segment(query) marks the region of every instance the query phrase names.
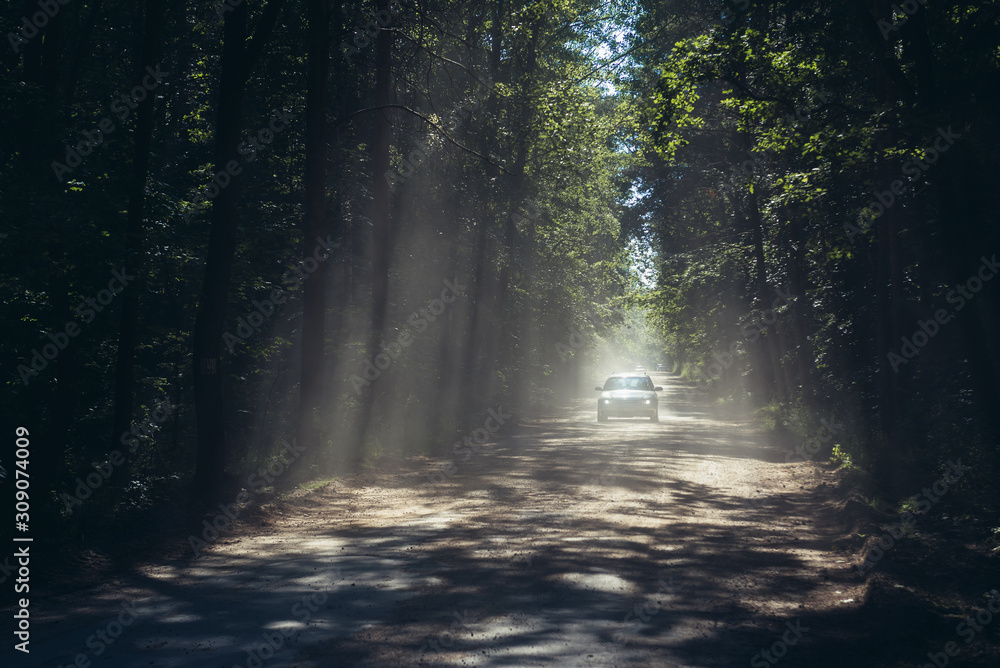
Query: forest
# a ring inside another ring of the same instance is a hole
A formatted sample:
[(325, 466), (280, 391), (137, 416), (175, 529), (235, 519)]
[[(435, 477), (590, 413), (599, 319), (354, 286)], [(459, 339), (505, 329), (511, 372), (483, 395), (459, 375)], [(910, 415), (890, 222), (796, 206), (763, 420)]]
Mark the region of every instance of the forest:
[[(127, 527), (156, 526), (164, 507), (207, 508), (247, 505), (418, 462), (437, 461), (429, 479), (451, 480), (470, 457), (586, 390), (593, 421), (593, 377), (663, 365), (686, 399), (748, 418), (784, 449), (777, 462), (832, 465), (880, 513), (943, 512), (956, 519), (962, 539), (1000, 551), (1000, 296), (999, 188), (990, 185), (1000, 148), (1000, 2), (914, 0), (607, 0), (379, 0), (354, 4), (315, 0), (24, 0), (0, 8), (5, 37), (0, 53), (0, 251), (5, 444), (0, 453), (5, 525), (15, 527), (17, 470), (30, 459), (30, 520), (35, 541), (81, 551)], [(197, 551), (205, 538), (180, 541)]]

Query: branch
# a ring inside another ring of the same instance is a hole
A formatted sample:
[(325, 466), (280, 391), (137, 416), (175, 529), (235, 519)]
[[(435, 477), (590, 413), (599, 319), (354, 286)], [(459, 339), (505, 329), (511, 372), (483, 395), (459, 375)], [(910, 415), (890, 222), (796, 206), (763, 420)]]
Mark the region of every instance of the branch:
[(666, 30), (668, 26), (665, 24), (658, 27), (649, 38), (638, 42), (623, 52), (615, 58), (611, 60), (593, 67), (589, 72), (582, 77), (572, 82), (569, 86), (574, 86), (586, 80), (603, 68), (612, 66), (629, 56), (635, 51), (646, 46), (656, 38), (658, 37), (660, 33)]
[(471, 44), (464, 38), (447, 30), (444, 26), (439, 23), (427, 12), (423, 10), (420, 3), (415, 3), (414, 6), (416, 13), (426, 19), (442, 33), (457, 40), (464, 45), (471, 51), (481, 51), (480, 47), (476, 44)]
[(463, 70), (479, 84), (486, 85), (473, 70), (458, 62), (441, 55), (423, 45), (418, 43), (415, 39), (403, 31), (397, 30), (397, 33), (405, 39), (411, 42), (426, 53), (431, 56), (447, 63), (458, 67)]
[(389, 104), (378, 106), (365, 108), (357, 110), (349, 114), (335, 123), (334, 127), (338, 129), (340, 126), (345, 124), (360, 114), (387, 109), (399, 109), (419, 118), (429, 125), (437, 130), (447, 141), (463, 151), (481, 159), (500, 170), (507, 175), (512, 175), (504, 166), (491, 160), (488, 156), (484, 156), (476, 151), (465, 146), (450, 136), (444, 128), (419, 112), (401, 104)]
[(878, 63), (887, 77), (896, 85), (899, 100), (911, 104), (916, 98), (916, 92), (897, 62), (878, 27), (876, 17), (872, 17), (868, 10), (860, 0), (853, 0), (851, 4), (855, 15), (860, 24), (863, 33), (870, 45)]

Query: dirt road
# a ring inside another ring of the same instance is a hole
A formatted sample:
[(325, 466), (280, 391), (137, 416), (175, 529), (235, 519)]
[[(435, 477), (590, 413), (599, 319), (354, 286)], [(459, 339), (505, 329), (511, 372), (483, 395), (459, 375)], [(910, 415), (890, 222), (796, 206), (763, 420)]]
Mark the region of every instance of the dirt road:
[(285, 506), (283, 516), (257, 535), (225, 532), (199, 557), (152, 562), (96, 589), (36, 602), (31, 656), (25, 666), (251, 666), (770, 666), (834, 665), (847, 656), (845, 631), (862, 583), (843, 555), (829, 550), (833, 528), (824, 490), (829, 474), (811, 464), (785, 464), (785, 453), (766, 444), (746, 423), (716, 417), (706, 405), (690, 401), (665, 374), (653, 379), (664, 385), (658, 425), (639, 418), (596, 423), (593, 397), (578, 399), (569, 410), (503, 425), (489, 444), (457, 456), (452, 475), (441, 473), (446, 462), (429, 462), (355, 485), (334, 484)]

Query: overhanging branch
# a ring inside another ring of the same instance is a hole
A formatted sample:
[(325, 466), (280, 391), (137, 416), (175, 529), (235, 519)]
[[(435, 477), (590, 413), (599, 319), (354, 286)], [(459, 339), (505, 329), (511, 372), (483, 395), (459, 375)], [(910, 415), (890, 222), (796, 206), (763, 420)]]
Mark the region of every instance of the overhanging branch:
[(421, 113), (404, 105), (398, 104), (383, 105), (365, 108), (357, 110), (338, 120), (333, 126), (337, 129), (357, 116), (365, 113), (387, 109), (398, 109), (406, 112), (422, 120), (430, 126), (436, 129), (447, 141), (463, 151), (478, 158), (499, 169), (507, 175), (512, 175), (505, 167), (476, 151), (465, 146), (450, 136), (443, 127)]

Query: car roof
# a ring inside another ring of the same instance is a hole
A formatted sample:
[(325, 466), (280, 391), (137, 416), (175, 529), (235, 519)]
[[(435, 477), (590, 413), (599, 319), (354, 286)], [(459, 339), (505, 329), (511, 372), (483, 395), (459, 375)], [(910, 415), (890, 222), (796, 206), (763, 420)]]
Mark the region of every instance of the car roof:
[(648, 374), (641, 372), (622, 372), (618, 373), (612, 373), (609, 377), (648, 377)]

